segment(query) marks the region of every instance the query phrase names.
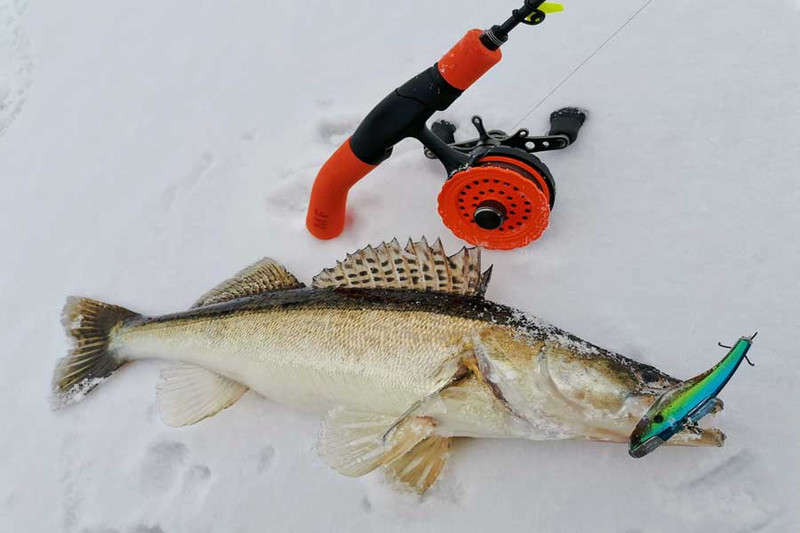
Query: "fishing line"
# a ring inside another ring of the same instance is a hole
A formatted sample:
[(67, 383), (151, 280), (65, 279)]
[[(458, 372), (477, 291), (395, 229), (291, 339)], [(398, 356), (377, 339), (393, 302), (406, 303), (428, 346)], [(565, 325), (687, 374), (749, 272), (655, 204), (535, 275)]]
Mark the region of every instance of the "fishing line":
[(515, 129), (532, 114), (573, 76), (583, 67), (601, 50), (610, 42), (653, 2), (653, 0), (648, 0), (632, 15), (613, 33), (563, 79), (552, 89), (526, 114), (516, 123), (512, 126), (511, 130)]

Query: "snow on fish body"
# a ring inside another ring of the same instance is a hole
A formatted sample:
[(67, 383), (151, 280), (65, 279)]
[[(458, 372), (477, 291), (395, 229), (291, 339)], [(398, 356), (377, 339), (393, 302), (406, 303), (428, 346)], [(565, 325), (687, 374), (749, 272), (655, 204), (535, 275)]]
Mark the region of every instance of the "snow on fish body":
[[(360, 251), (316, 276), (308, 289), (276, 262), (266, 258), (204, 295), (190, 311), (147, 318), (123, 308), (86, 299), (69, 298), (64, 315), (65, 326), (77, 345), (55, 370), (54, 383), (57, 407), (77, 400), (128, 361), (155, 357), (175, 362), (163, 371), (157, 394), (163, 420), (172, 427), (193, 424), (235, 403), (248, 388), (287, 406), (326, 414), (318, 449), (323, 460), (345, 475), (360, 476), (384, 465), (392, 476), (424, 493), (442, 470), (453, 437), (478, 437), (544, 439), (583, 439), (623, 443), (657, 395), (680, 382), (653, 368), (595, 346), (530, 316), (482, 298), (491, 272), (480, 273), (480, 249), (465, 249), (447, 258), (439, 240), (432, 247), (423, 239), (402, 249), (396, 241)], [(721, 446), (725, 436), (716, 429), (695, 429), (676, 435), (670, 443)]]

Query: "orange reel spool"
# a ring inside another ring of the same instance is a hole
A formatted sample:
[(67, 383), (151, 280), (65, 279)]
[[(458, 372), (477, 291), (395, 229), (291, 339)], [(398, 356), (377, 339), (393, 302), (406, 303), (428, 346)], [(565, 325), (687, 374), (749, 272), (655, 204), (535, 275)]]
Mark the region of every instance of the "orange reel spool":
[(490, 249), (507, 250), (525, 246), (540, 237), (548, 226), (554, 191), (552, 180), (543, 164), (541, 170), (515, 158), (491, 154), (480, 159), (473, 167), (455, 173), (444, 185), (438, 197), (438, 211), (446, 226), (458, 237), (474, 245)]

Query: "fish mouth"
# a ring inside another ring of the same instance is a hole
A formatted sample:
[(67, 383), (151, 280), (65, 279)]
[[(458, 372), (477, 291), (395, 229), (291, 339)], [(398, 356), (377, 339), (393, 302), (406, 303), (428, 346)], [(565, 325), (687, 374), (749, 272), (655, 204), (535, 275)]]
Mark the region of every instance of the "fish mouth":
[(723, 447), (727, 436), (720, 429), (713, 427), (697, 427), (690, 430), (684, 430), (677, 433), (670, 439), (670, 444), (677, 446), (702, 447)]
[(717, 428), (694, 426), (690, 428), (682, 427), (670, 428), (648, 438), (644, 440), (644, 426), (648, 425), (646, 417), (637, 427), (629, 438), (629, 455), (634, 458), (642, 458), (651, 453), (665, 443), (677, 446), (702, 447), (722, 447), (726, 439), (725, 434)]
[(634, 458), (642, 458), (651, 453), (668, 441), (670, 445), (700, 447), (710, 446), (719, 447), (723, 446), (726, 437), (724, 433), (717, 428), (709, 427), (678, 425), (666, 428), (657, 434), (647, 437), (650, 421), (649, 417), (645, 415), (636, 426), (629, 437), (629, 455)]
[[(727, 436), (717, 428), (698, 428), (693, 431), (683, 430), (675, 433), (673, 437), (669, 439), (669, 444), (676, 446), (701, 447), (723, 447)], [(629, 455), (634, 458), (641, 458), (649, 454), (668, 441), (661, 436), (655, 435), (649, 439), (638, 443), (634, 440), (630, 441)]]
[(637, 444), (631, 444), (629, 451), (629, 455), (634, 458), (641, 458), (649, 454), (666, 442), (667, 441), (663, 439), (657, 435)]
[(650, 425), (650, 419), (646, 414), (636, 426), (630, 436), (629, 443), (630, 441), (629, 456), (636, 458), (641, 458), (651, 453), (669, 440), (676, 432), (676, 428), (668, 428), (660, 433), (646, 438)]

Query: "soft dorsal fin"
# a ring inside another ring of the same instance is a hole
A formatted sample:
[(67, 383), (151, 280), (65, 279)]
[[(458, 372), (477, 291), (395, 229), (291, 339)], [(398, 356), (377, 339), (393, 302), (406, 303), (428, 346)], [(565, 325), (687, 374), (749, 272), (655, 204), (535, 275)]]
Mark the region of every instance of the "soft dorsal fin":
[(193, 308), (205, 306), (271, 291), (300, 288), (305, 286), (300, 282), (280, 264), (269, 258), (265, 258), (246, 268), (206, 293), (192, 306)]
[(344, 261), (337, 262), (336, 266), (324, 269), (313, 279), (313, 287), (318, 288), (402, 289), (411, 290), (445, 292), (464, 295), (483, 296), (491, 269), (481, 275), (481, 248), (464, 248), (452, 256), (447, 256), (439, 239), (431, 246), (423, 237), (419, 242), (409, 241), (404, 250), (396, 240), (375, 247), (369, 246), (352, 254), (348, 254)]

